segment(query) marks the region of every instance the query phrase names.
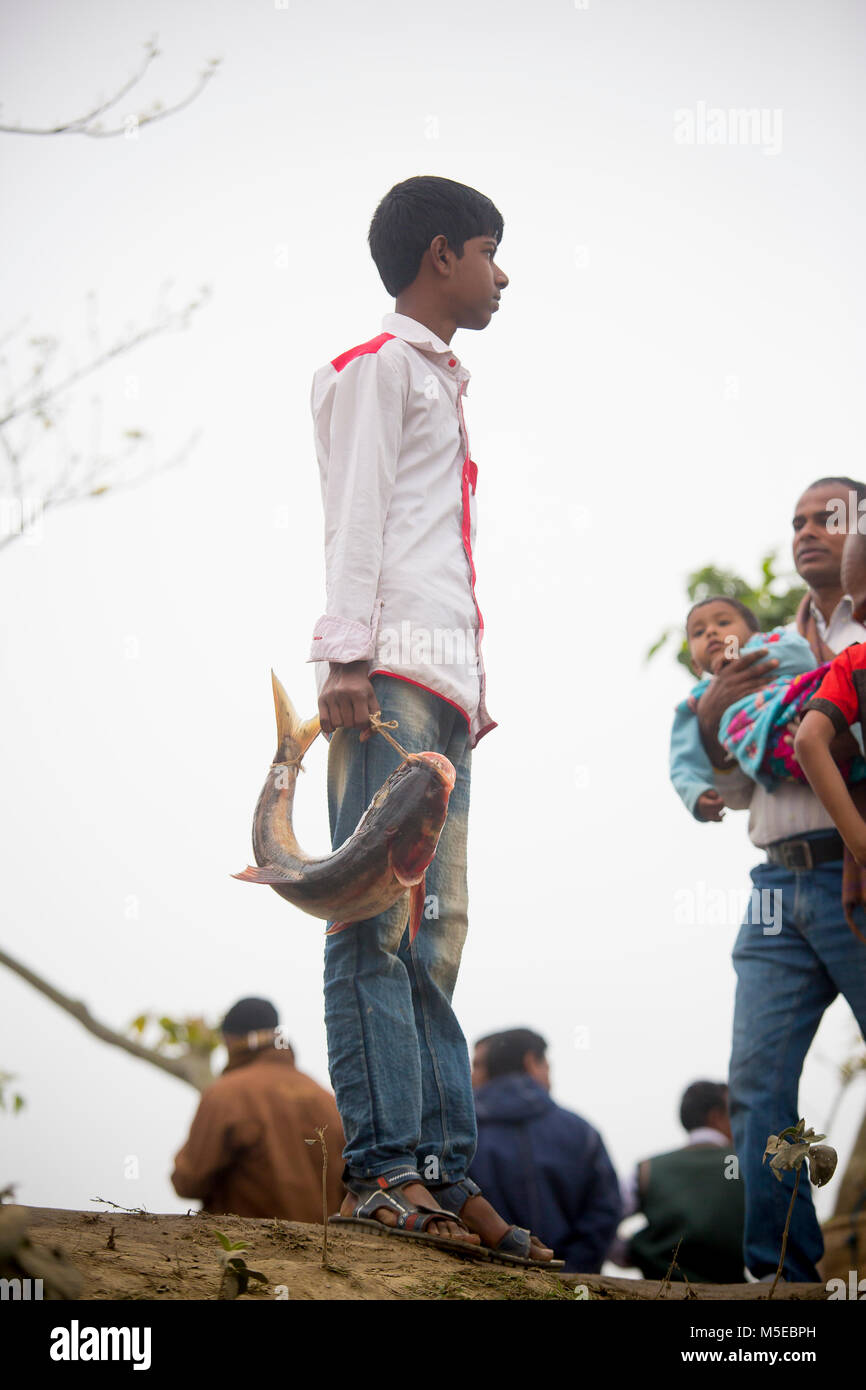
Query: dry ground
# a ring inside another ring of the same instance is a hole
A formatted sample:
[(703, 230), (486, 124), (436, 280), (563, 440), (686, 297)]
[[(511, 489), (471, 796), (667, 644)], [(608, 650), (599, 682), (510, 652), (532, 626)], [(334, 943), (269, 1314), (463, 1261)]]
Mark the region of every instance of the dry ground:
[[(660, 1294), (660, 1282), (528, 1271), (462, 1258), (409, 1240), (339, 1229), (329, 1229), (329, 1270), (322, 1267), (322, 1227), (272, 1220), (198, 1214), (184, 1215), (134, 1214), (118, 1210), (84, 1212), (66, 1209), (3, 1207), (0, 1225), (0, 1276), (22, 1275), (29, 1259), (34, 1277), (45, 1271), (47, 1297), (51, 1262), (57, 1258), (60, 1284), (66, 1296), (89, 1300), (217, 1300), (221, 1295), (220, 1243), (215, 1233), (220, 1230), (232, 1241), (246, 1241), (246, 1249), (239, 1252), (250, 1268), (265, 1274), (266, 1282), (251, 1281), (242, 1299), (341, 1300), (572, 1300), (578, 1296), (602, 1300), (653, 1299)], [(767, 1285), (693, 1285), (690, 1292), (681, 1282), (661, 1291), (666, 1298), (696, 1297), (701, 1300), (766, 1299)], [(826, 1299), (824, 1285), (778, 1286), (776, 1299)], [(24, 1224), (29, 1246), (19, 1244)]]

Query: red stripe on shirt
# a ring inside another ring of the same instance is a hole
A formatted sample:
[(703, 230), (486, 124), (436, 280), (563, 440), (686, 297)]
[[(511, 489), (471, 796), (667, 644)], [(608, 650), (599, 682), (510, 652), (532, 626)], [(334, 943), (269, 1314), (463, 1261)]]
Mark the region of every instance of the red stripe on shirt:
[(387, 341), (396, 336), (390, 333), (384, 332), (369, 341), (348, 350), (332, 360), (331, 364), (337, 372), (341, 371), (350, 361), (361, 355), (377, 352), (383, 345)]

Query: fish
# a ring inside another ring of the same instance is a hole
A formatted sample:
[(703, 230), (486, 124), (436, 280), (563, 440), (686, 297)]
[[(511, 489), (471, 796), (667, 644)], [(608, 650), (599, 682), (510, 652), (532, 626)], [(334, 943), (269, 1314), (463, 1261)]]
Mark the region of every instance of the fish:
[(303, 757), (321, 730), (319, 717), (301, 720), (278, 678), (271, 672), (277, 727), (277, 750), (254, 811), (252, 841), (256, 863), (231, 876), (242, 881), (269, 885), (277, 894), (304, 912), (332, 923), (325, 935), (333, 935), (386, 910), (408, 893), (407, 922), (412, 943), (421, 925), (425, 897), (426, 872), (433, 859), (447, 815), (449, 798), (457, 777), (450, 759), (435, 751), (408, 754), (372, 798), (350, 838), (329, 854), (317, 857), (306, 854), (297, 841), (292, 823), (295, 788)]

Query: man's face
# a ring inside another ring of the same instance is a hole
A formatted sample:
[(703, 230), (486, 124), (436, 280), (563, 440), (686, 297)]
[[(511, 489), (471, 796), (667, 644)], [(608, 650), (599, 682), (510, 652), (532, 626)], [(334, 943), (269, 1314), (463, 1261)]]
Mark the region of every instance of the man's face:
[(808, 489), (797, 502), (793, 521), (793, 556), (796, 569), (811, 589), (830, 588), (839, 585), (841, 563), (846, 537), (845, 527), (832, 531), (827, 531), (827, 520), (834, 510), (829, 506), (832, 500), (843, 500), (847, 506), (847, 490), (841, 483), (829, 483)]
[(509, 279), (495, 262), (497, 244), (494, 237), (486, 235), (468, 239), (464, 244), (462, 258), (453, 257), (452, 304), (459, 328), (484, 329), (499, 307), (499, 298)]

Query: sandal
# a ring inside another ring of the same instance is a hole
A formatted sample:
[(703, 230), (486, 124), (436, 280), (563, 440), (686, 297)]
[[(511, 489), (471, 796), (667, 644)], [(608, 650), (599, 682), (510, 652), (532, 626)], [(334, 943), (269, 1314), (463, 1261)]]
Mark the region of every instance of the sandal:
[[(553, 1271), (564, 1269), (565, 1261), (560, 1259), (542, 1260), (533, 1259), (529, 1254), (532, 1236), (530, 1230), (512, 1225), (496, 1246), (483, 1246), (491, 1259), (504, 1263)], [(459, 1214), (468, 1199), (482, 1194), (482, 1189), (469, 1177), (456, 1183), (429, 1187), (443, 1208), (459, 1220)]]
[[(422, 1181), (417, 1174), (404, 1172), (393, 1175), (390, 1179), (360, 1180), (344, 1177), (344, 1184), (349, 1192), (360, 1199), (350, 1216), (336, 1215), (329, 1217), (329, 1224), (361, 1227), (366, 1231), (374, 1231), (380, 1235), (411, 1239), (465, 1256), (486, 1261), (490, 1255), (488, 1247), (426, 1233), (431, 1221), (445, 1219), (469, 1231), (458, 1215), (441, 1207), (420, 1208), (405, 1196), (398, 1185), (413, 1181)], [(398, 1215), (395, 1227), (378, 1221), (373, 1214), (384, 1207)]]

